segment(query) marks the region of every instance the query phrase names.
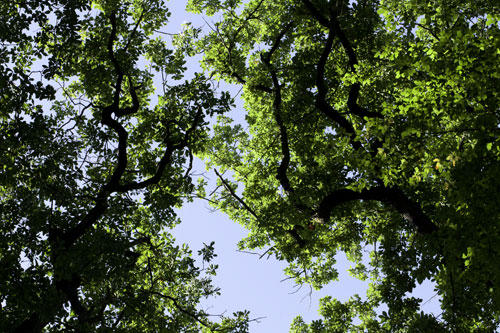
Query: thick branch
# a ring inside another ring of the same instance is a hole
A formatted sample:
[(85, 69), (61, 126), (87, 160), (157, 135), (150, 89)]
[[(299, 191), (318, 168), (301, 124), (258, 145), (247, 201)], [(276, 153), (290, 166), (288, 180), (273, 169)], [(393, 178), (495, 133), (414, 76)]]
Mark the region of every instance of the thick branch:
[(359, 96), (360, 90), (360, 84), (361, 83), (357, 82), (351, 85), (348, 98), (347, 105), (351, 113), (359, 116), (363, 118), (365, 117), (372, 118), (379, 118), (384, 119), (383, 115), (379, 113), (369, 111), (365, 108), (360, 106), (357, 102)]
[(125, 192), (133, 190), (141, 189), (159, 182), (164, 171), (170, 162), (173, 152), (177, 150), (185, 148), (188, 144), (189, 138), (198, 125), (202, 114), (202, 108), (200, 107), (196, 115), (192, 125), (186, 132), (183, 140), (179, 143), (167, 142), (168, 145), (158, 165), (157, 171), (152, 177), (140, 182), (136, 182), (125, 184), (119, 184), (120, 180), (125, 170), (127, 163), (126, 149), (127, 143), (127, 134), (122, 125), (112, 118), (108, 118), (104, 123), (116, 127), (119, 134), (119, 153), (118, 164), (110, 180), (103, 188), (99, 194), (95, 205), (76, 227), (66, 233), (62, 238), (64, 242), (65, 248), (68, 248), (80, 237), (100, 218), (107, 208), (107, 198), (111, 192)]
[[(283, 158), (278, 168), (276, 177), (279, 181), (284, 190), (288, 192), (293, 192), (293, 189), (290, 184), (289, 180), (287, 176), (287, 171), (290, 161), (289, 141), (288, 138), (287, 130), (285, 126), (281, 117), (280, 109), (281, 105), (281, 88), (279, 83), (275, 72), (271, 69), (271, 74), (273, 82), (274, 88), (274, 97), (273, 106), (274, 112), (273, 112), (275, 119), (280, 131), (281, 148), (282, 152)], [(270, 67), (269, 63), (266, 64)]]
[(51, 240), (54, 246), (61, 245), (62, 249), (66, 250), (74, 244), (78, 238), (80, 238), (105, 212), (108, 206), (107, 203), (107, 197), (105, 192), (101, 191), (98, 196), (95, 206), (84, 216), (79, 224), (75, 227), (69, 230), (65, 233), (59, 236), (60, 235), (55, 235)]
[(408, 198), (403, 191), (398, 188), (391, 187), (391, 188), (380, 186), (358, 192), (348, 189), (342, 189), (334, 191), (325, 196), (321, 202), (318, 209), (318, 215), (323, 221), (328, 221), (331, 213), (334, 208), (344, 203), (356, 200), (371, 200), (389, 203), (393, 208), (397, 211), (408, 221), (416, 227), (418, 232), (422, 234), (429, 234), (437, 230), (437, 227), (422, 210), (420, 206)]
[(269, 70), (273, 84), (274, 99), (273, 102), (273, 113), (280, 132), (281, 147), (283, 158), (277, 170), (277, 174), (276, 178), (279, 180), (281, 185), (286, 192), (293, 192), (293, 188), (291, 186), (287, 175), (287, 171), (290, 161), (289, 140), (287, 130), (281, 117), (281, 110), (280, 110), (282, 101), (281, 92), (281, 87), (276, 73), (271, 64), (271, 60), (273, 53), (277, 50), (282, 39), (290, 27), (292, 26), (293, 22), (290, 22), (280, 33), (275, 40), (270, 50), (260, 57)]
[(307, 8), (311, 13), (316, 20), (327, 29), (330, 29), (330, 23), (328, 19), (321, 14), (321, 13), (314, 5), (310, 0), (303, 0), (304, 3)]
[(91, 319), (89, 311), (83, 306), (79, 299), (78, 294), (78, 288), (80, 287), (81, 283), (80, 279), (74, 274), (71, 279), (61, 279), (56, 274), (54, 277), (56, 289), (61, 292), (66, 296), (70, 303), (72, 309), (77, 315), (80, 323), (84, 324), (87, 323), (91, 323)]
[(271, 58), (274, 53), (278, 48), (283, 38), (287, 32), (291, 27), (293, 25), (293, 21), (291, 21), (284, 27), (280, 33), (276, 38), (271, 48), (268, 52), (265, 53), (265, 55), (261, 56), (262, 59), (265, 64), (268, 65), (270, 64)]
[[(95, 206), (84, 216), (79, 224), (74, 228), (62, 235), (60, 240), (52, 240), (56, 242), (61, 241), (64, 249), (67, 249), (91, 227), (104, 213), (107, 208), (107, 198), (117, 187), (126, 169), (128, 163), (127, 158), (127, 146), (128, 134), (124, 127), (115, 119), (113, 119), (112, 114), (127, 113), (119, 107), (120, 94), (123, 77), (123, 73), (114, 54), (113, 46), (117, 28), (116, 19), (116, 14), (113, 12), (110, 17), (112, 29), (107, 45), (108, 53), (117, 74), (114, 97), (113, 103), (103, 108), (101, 119), (101, 123), (114, 130), (118, 136), (118, 160), (117, 165), (110, 179), (107, 184), (103, 186), (97, 197)], [(133, 101), (133, 108), (136, 112), (140, 104), (130, 81), (130, 83)]]
[(297, 243), (301, 248), (305, 246), (306, 245), (306, 241), (298, 234), (296, 227), (295, 227), (292, 229), (286, 230), (288, 234), (289, 234), (294, 238)]
[(333, 15), (332, 13), (330, 23), (331, 21), (331, 25), (339, 39), (348, 57), (349, 61), (349, 65), (351, 69), (354, 73), (355, 67), (358, 63), (357, 57), (353, 48), (350, 42), (343, 31), (340, 26), (340, 23), (334, 13)]
[[(334, 38), (338, 36), (348, 56), (351, 68), (354, 72), (357, 59), (353, 49), (349, 41), (340, 27), (338, 21), (333, 13), (331, 15), (331, 20), (329, 20), (319, 12), (315, 6), (308, 0), (304, 0), (304, 2), (314, 18), (329, 30), (327, 38), (324, 48), (317, 65), (316, 80), (316, 85), (318, 89), (318, 93), (316, 96), (315, 106), (329, 118), (336, 123), (350, 135), (350, 143), (353, 148), (357, 150), (363, 146), (356, 140), (356, 133), (351, 123), (334, 109), (327, 100), (328, 88), (325, 82), (325, 69), (328, 58), (332, 50)], [(381, 115), (371, 112), (357, 104), (357, 100), (359, 96), (360, 87), (360, 83), (354, 83), (350, 89), (347, 105), (352, 114), (362, 117), (381, 117)]]
[(194, 119), (191, 127), (185, 132), (184, 137), (182, 141), (178, 143), (171, 142), (170, 140), (166, 140), (167, 148), (164, 153), (159, 163), (155, 174), (151, 177), (147, 179), (140, 182), (136, 182), (125, 184), (121, 184), (116, 187), (116, 192), (126, 192), (132, 190), (136, 190), (145, 188), (148, 186), (156, 184), (160, 181), (162, 176), (165, 169), (169, 164), (174, 151), (183, 149), (183, 148), (187, 147), (192, 133), (198, 126), (202, 117), (203, 109), (199, 107)]
[(327, 96), (328, 88), (325, 83), (324, 76), (325, 78), (325, 67), (333, 46), (333, 41), (335, 37), (334, 30), (330, 29), (324, 48), (317, 65), (316, 80), (316, 85), (318, 89), (318, 92), (316, 96), (315, 106), (329, 118), (336, 123), (350, 135), (350, 142), (352, 147), (357, 150), (357, 149), (361, 148), (361, 144), (357, 141), (355, 141), (356, 135), (354, 128), (350, 122), (336, 111), (327, 101)]
[(125, 171), (128, 163), (127, 154), (128, 137), (128, 133), (125, 129), (117, 120), (113, 119), (111, 115), (114, 110), (119, 110), (114, 104), (107, 107), (105, 107), (102, 114), (101, 123), (113, 129), (118, 135), (118, 159), (116, 167), (110, 179), (107, 184), (103, 187), (103, 191), (112, 192), (116, 186), (118, 186), (119, 182)]
[(133, 114), (137, 112), (139, 108), (140, 105), (136, 91), (137, 87), (133, 86), (132, 79), (131, 81), (130, 77), (128, 78), (129, 84), (129, 92), (132, 98), (132, 106), (130, 107), (120, 108), (116, 108), (113, 112), (117, 117), (121, 117), (127, 115)]
[[(356, 72), (356, 65), (358, 64), (358, 60), (355, 52), (349, 40), (342, 29), (338, 20), (335, 14), (331, 14), (331, 20), (332, 26), (342, 45), (347, 55), (349, 60), (349, 64), (352, 72)], [(357, 101), (359, 96), (360, 90), (360, 83), (357, 82), (351, 85), (348, 99), (347, 103), (348, 107), (352, 114), (357, 115), (361, 117), (378, 118), (384, 118), (381, 114), (369, 111), (365, 108), (358, 105)]]
[[(170, 161), (171, 155), (175, 150), (182, 149), (187, 146), (191, 135), (198, 125), (203, 112), (200, 106), (193, 122), (193, 126), (187, 130), (183, 139), (179, 143), (167, 142), (168, 146), (158, 166), (156, 174), (143, 182), (121, 185), (120, 181), (126, 169), (127, 163), (127, 146), (128, 134), (125, 129), (113, 116), (117, 118), (137, 112), (140, 105), (135, 86), (129, 76), (129, 90), (132, 100), (132, 106), (123, 108), (120, 107), (120, 97), (124, 74), (114, 53), (113, 48), (117, 33), (116, 15), (113, 11), (110, 17), (111, 31), (107, 44), (108, 55), (116, 73), (116, 78), (112, 103), (102, 109), (101, 123), (110, 128), (118, 135), (118, 161), (112, 176), (99, 192), (95, 201), (94, 207), (87, 212), (76, 226), (64, 232), (52, 228), (49, 232), (49, 241), (51, 249), (51, 261), (55, 267), (60, 254), (66, 251), (92, 227), (101, 217), (107, 209), (107, 199), (112, 192), (124, 192), (134, 189), (140, 189), (152, 184), (158, 183), (164, 170)], [(61, 297), (51, 305), (46, 308), (44, 317), (40, 312), (35, 312), (18, 325), (14, 332), (41, 332), (64, 303), (69, 301), (73, 310), (78, 315), (80, 322), (85, 323), (95, 322), (105, 309), (102, 307), (97, 317), (91, 317), (89, 310), (85, 309), (78, 296), (78, 289), (81, 284), (78, 274), (74, 275), (70, 278), (62, 278), (56, 269), (54, 273), (54, 281), (52, 285), (61, 293)], [(131, 36), (131, 39), (140, 21), (140, 19)]]

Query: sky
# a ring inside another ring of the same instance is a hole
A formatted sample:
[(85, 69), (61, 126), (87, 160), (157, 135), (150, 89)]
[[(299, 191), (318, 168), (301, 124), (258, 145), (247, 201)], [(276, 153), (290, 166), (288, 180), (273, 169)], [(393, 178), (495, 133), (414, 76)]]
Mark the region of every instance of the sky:
[[(226, 215), (211, 208), (206, 201), (199, 199), (176, 210), (182, 222), (172, 232), (178, 243), (187, 243), (195, 254), (203, 245), (215, 240), (215, 250), (218, 256), (215, 261), (219, 268), (214, 284), (221, 288), (221, 296), (203, 302), (201, 306), (209, 313), (230, 315), (237, 310), (250, 310), (250, 319), (258, 319), (250, 324), (250, 332), (287, 332), (294, 317), (300, 314), (306, 322), (321, 318), (318, 314), (319, 298), (329, 295), (342, 301), (357, 293), (363, 298), (368, 284), (351, 277), (347, 271), (351, 264), (342, 253), (338, 257), (339, 281), (330, 284), (320, 291), (315, 291), (304, 285), (300, 289), (282, 272), (287, 264), (264, 256), (261, 260), (258, 254), (239, 252), (236, 245), (247, 233), (243, 227), (229, 220)], [(179, 32), (183, 22), (193, 22), (194, 26), (206, 26), (204, 19), (209, 23), (212, 19), (184, 12), (186, 1), (179, 0), (167, 2), (172, 13), (170, 22), (165, 31), (172, 33)], [(439, 304), (431, 282), (424, 282), (423, 286), (417, 287), (412, 294), (428, 302), (421, 308), (425, 312), (440, 313)], [(237, 122), (244, 123), (244, 110), (241, 101), (237, 98), (236, 107), (230, 114)], [(202, 162), (198, 160), (194, 163), (193, 173), (201, 173), (206, 171)], [(240, 86), (225, 86), (233, 96), (237, 96)], [(191, 71), (198, 66), (195, 58), (187, 64)], [(216, 175), (207, 171), (207, 175), (213, 182)]]

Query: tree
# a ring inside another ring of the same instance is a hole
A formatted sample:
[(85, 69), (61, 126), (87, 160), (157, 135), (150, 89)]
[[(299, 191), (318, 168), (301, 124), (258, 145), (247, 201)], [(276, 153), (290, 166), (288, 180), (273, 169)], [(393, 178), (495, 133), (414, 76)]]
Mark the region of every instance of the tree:
[[(188, 247), (175, 245), (169, 229), (179, 222), (172, 210), (194, 191), (190, 173), (193, 155), (200, 150), (208, 135), (207, 117), (226, 111), (232, 105), (228, 94), (216, 94), (207, 78), (200, 73), (188, 80), (183, 79), (190, 40), (196, 32), (188, 27), (174, 39), (175, 48), (158, 36), (168, 20), (169, 12), (164, 1), (146, 0), (123, 1), (42, 0), (38, 1), (2, 1), (0, 5), (0, 39), (2, 43), (0, 75), (1, 102), (0, 113), (0, 261), (0, 330), (4, 332), (142, 332), (247, 331), (248, 312), (237, 312), (234, 318), (224, 317), (217, 323), (211, 322), (207, 313), (196, 307), (201, 298), (218, 295), (218, 289), (210, 283), (216, 267), (210, 264), (203, 269), (196, 266)], [(212, 243), (199, 252), (207, 264), (214, 256), (214, 249)], [(162, 73), (161, 90), (154, 92), (153, 79), (156, 73)]]
[[(290, 263), (287, 273), (299, 283), (310, 283), (317, 289), (336, 279), (335, 255), (342, 250), (357, 264), (351, 274), (371, 282), (365, 301), (357, 296), (345, 303), (329, 298), (323, 299), (320, 312), (325, 319), (307, 324), (299, 317), (292, 324), (292, 332), (399, 331), (494, 331), (500, 323), (500, 271), (495, 263), (500, 259), (499, 161), (500, 7), (497, 1), (423, 1), (361, 0), (357, 1), (285, 0), (216, 1), (190, 0), (190, 10), (208, 15), (219, 13), (223, 18), (212, 26), (212, 32), (197, 43), (199, 51), (204, 54), (203, 66), (216, 78), (242, 85), (249, 131), (225, 116), (220, 116), (209, 146), (203, 153), (210, 167), (218, 167), (219, 185), (211, 199), (215, 206), (250, 230), (249, 236), (240, 243), (241, 248), (268, 248), (267, 253)], [(408, 296), (415, 286), (427, 279), (432, 280), (441, 299), (442, 314), (436, 317), (419, 311), (420, 299)], [(361, 259), (364, 247), (372, 251), (369, 265)], [(378, 315), (375, 310), (383, 303), (389, 309)], [(226, 170), (232, 171), (233, 180), (223, 175)]]
[[(320, 287), (336, 279), (335, 255), (342, 250), (357, 264), (351, 274), (371, 282), (366, 298), (355, 295), (345, 304), (329, 296), (320, 302), (321, 319), (308, 324), (298, 316), (292, 323), (291, 332), (398, 331), (493, 331), (498, 327), (500, 306), (499, 233), (500, 143), (499, 139), (500, 13), (497, 1), (404, 1), (248, 0), (189, 0), (191, 11), (223, 15), (210, 34), (198, 38), (200, 30), (188, 26), (169, 43), (160, 37), (170, 14), (163, 0), (41, 0), (1, 3), (0, 132), (0, 261), (0, 330), (17, 332), (178, 331), (248, 331), (248, 311), (214, 323), (197, 305), (201, 298), (219, 293), (212, 284), (214, 247), (212, 243), (199, 252), (208, 266), (197, 268), (188, 248), (176, 246), (168, 229), (179, 222), (172, 210), (188, 197), (205, 194), (204, 181), (195, 187), (190, 176), (193, 156), (203, 156), (218, 175), (219, 184), (210, 201), (251, 232), (240, 244), (243, 249), (267, 248), (267, 253), (290, 263), (286, 272), (298, 282)], [(214, 91), (210, 77), (243, 85), (249, 131), (223, 114), (233, 105), (229, 94)], [(422, 300), (407, 295), (426, 278), (434, 282), (441, 299), (442, 315), (435, 316), (419, 311)], [(185, 57), (202, 51), (208, 78), (201, 73), (184, 81)], [(211, 137), (208, 119), (218, 115), (218, 122)], [(372, 252), (369, 264), (362, 259), (365, 247)], [(388, 308), (379, 315), (376, 310), (381, 304)], [(154, 79), (163, 78), (155, 91)]]

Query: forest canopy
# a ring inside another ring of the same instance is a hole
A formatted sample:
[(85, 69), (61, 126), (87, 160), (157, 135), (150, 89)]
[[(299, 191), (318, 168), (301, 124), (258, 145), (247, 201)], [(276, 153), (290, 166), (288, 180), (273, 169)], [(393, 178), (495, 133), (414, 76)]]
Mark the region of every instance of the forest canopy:
[[(213, 243), (199, 251), (204, 265), (198, 267), (187, 245), (177, 246), (170, 230), (180, 222), (173, 209), (201, 196), (249, 231), (238, 247), (244, 250), (265, 249), (266, 254), (288, 263), (285, 273), (299, 284), (309, 284), (318, 289), (337, 279), (336, 255), (343, 251), (355, 265), (351, 274), (370, 283), (366, 295), (355, 295), (345, 303), (327, 296), (320, 303), (321, 319), (307, 323), (299, 316), (291, 323), (290, 332), (441, 332), (495, 331), (500, 323), (500, 217), (500, 5), (497, 0), (397, 0), (248, 0), (188, 0), (186, 10), (213, 19), (207, 30), (186, 23), (181, 33), (168, 33), (169, 2), (158, 0), (37, 0), (0, 3), (0, 313), (0, 331), (11, 332), (247, 332), (252, 317), (245, 309), (216, 319), (199, 307), (200, 300), (220, 293), (211, 280), (216, 273)], [(422, 300), (410, 294), (425, 279), (433, 282), (440, 299), (442, 313), (437, 315), (421, 312)], [(235, 103), (229, 93), (217, 89), (218, 80), (241, 86), (247, 128), (228, 116)], [(219, 179), (213, 186), (193, 174), (193, 159), (202, 158)], [(201, 55), (201, 72), (188, 76), (187, 58)], [(362, 259), (365, 248), (370, 250), (370, 260)]]

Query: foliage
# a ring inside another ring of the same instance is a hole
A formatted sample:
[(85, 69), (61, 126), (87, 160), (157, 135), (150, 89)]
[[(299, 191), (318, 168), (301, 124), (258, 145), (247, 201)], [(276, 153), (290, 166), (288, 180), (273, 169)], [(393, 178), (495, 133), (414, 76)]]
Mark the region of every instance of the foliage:
[[(250, 235), (239, 244), (248, 249), (269, 247), (268, 252), (290, 263), (287, 273), (299, 283), (310, 283), (317, 289), (336, 279), (335, 254), (343, 250), (356, 265), (353, 272), (357, 277), (370, 280), (370, 288), (364, 300), (356, 296), (344, 304), (329, 298), (322, 300), (321, 310), (324, 320), (306, 324), (298, 317), (292, 325), (292, 332), (396, 331), (493, 331), (499, 326), (500, 302), (499, 238), (500, 110), (499, 106), (500, 66), (500, 5), (494, 0), (468, 1), (368, 0), (348, 1), (304, 0), (300, 1), (278, 0), (223, 1), (191, 0), (188, 7), (193, 11), (210, 15), (218, 12), (223, 18), (213, 26), (213, 31), (196, 44), (204, 55), (203, 65), (214, 77), (242, 85), (249, 131), (221, 115), (209, 147), (202, 152), (210, 167), (219, 167), (219, 189), (211, 199), (217, 207), (250, 230)], [(421, 300), (408, 295), (412, 290), (426, 279), (433, 281), (441, 300), (442, 314), (436, 317), (420, 312)], [(363, 262), (362, 253), (365, 248), (371, 250), (370, 264)], [(384, 304), (388, 310), (378, 314), (373, 310)], [(227, 169), (235, 173), (232, 180), (222, 174)]]
[[(188, 247), (176, 245), (168, 229), (179, 223), (173, 211), (195, 189), (190, 177), (193, 154), (199, 151), (208, 136), (207, 118), (230, 109), (231, 101), (227, 94), (216, 94), (208, 79), (199, 73), (189, 80), (183, 78), (186, 53), (182, 47), (173, 48), (158, 33), (168, 21), (169, 11), (162, 0), (94, 0), (2, 1), (0, 5), (0, 64), (0, 221), (0, 330), (4, 332), (150, 332), (247, 331), (248, 312), (236, 313), (234, 318), (223, 317), (219, 323), (211, 323), (207, 313), (197, 308), (200, 299), (217, 295), (220, 291), (210, 283), (216, 267), (197, 268)], [(200, 251), (207, 264), (214, 257), (212, 244)], [(161, 89), (156, 92), (152, 79), (162, 73)], [(194, 34), (175, 37), (177, 43), (188, 43)]]
[[(197, 268), (187, 246), (177, 246), (168, 230), (179, 222), (172, 210), (197, 191), (204, 195), (203, 180), (197, 188), (190, 179), (193, 156), (203, 156), (218, 175), (218, 187), (210, 201), (250, 232), (239, 246), (250, 249), (268, 247), (267, 253), (289, 262), (286, 274), (317, 289), (337, 279), (336, 254), (342, 250), (356, 265), (350, 273), (371, 283), (366, 298), (356, 295), (344, 303), (327, 296), (320, 303), (322, 319), (307, 323), (299, 316), (292, 323), (291, 332), (400, 331), (494, 331), (500, 325), (500, 271), (494, 263), (500, 261), (500, 190), (500, 108), (500, 7), (496, 0), (465, 1), (325, 0), (188, 0), (190, 11), (222, 16), (207, 36), (190, 24), (170, 42), (161, 37), (170, 13), (162, 0), (43, 0), (22, 2), (4, 1), (0, 3), (0, 221), (0, 330), (19, 332), (107, 332), (111, 331), (140, 332), (248, 331), (249, 313), (244, 311), (211, 323), (208, 314), (196, 307), (202, 298), (219, 294), (210, 279), (216, 272), (213, 243), (198, 251), (208, 268)], [(224, 114), (233, 104), (228, 94), (215, 92), (209, 79), (202, 74), (185, 79), (186, 57), (202, 51), (204, 68), (211, 77), (242, 85), (248, 131)], [(435, 283), (443, 312), (438, 316), (421, 312), (422, 301), (409, 293), (427, 278)], [(219, 116), (211, 136), (207, 120)], [(362, 259), (365, 249), (371, 250), (370, 263)]]

